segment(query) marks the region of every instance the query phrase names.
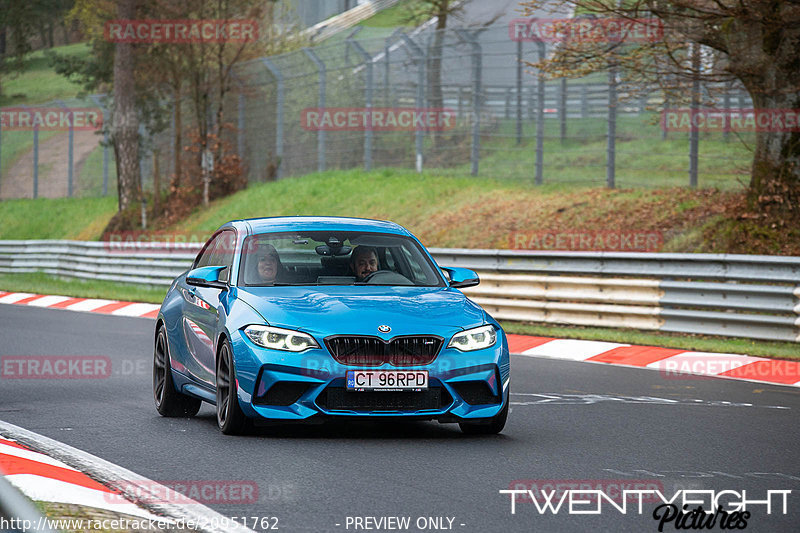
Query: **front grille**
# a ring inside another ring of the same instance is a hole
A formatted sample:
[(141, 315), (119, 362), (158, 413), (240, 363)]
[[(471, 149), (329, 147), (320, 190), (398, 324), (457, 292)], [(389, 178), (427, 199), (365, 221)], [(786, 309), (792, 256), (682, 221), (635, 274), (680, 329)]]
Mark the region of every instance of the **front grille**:
[(344, 388), (331, 386), (325, 389), (317, 399), (317, 404), (322, 408), (328, 410), (371, 411), (403, 411), (412, 412), (426, 410), (440, 410), (446, 408), (452, 401), (452, 397), (442, 387), (433, 387), (424, 391), (414, 392), (392, 392), (386, 391), (352, 392), (348, 391)]
[(471, 405), (479, 405), (500, 403), (501, 398), (493, 394), (488, 384), (484, 381), (469, 381), (465, 382), (457, 382), (452, 384), (458, 395), (467, 403)]
[(443, 344), (443, 338), (436, 336), (408, 336), (396, 337), (388, 341), (372, 336), (342, 336), (329, 337), (325, 339), (326, 346), (336, 361), (344, 365), (359, 366), (379, 366), (386, 363), (396, 366), (415, 366), (429, 364), (436, 358)]

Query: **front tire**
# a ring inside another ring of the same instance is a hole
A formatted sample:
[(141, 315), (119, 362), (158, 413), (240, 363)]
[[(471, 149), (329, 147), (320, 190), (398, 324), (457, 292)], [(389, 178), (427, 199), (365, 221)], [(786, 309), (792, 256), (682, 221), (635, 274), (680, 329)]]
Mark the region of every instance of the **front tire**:
[(504, 407), (498, 414), (491, 418), (488, 423), (459, 422), (460, 428), (464, 434), (480, 435), (499, 434), (504, 428), (508, 415), (510, 399), (510, 394), (509, 394)]
[(248, 420), (241, 409), (238, 399), (236, 375), (232, 349), (227, 339), (223, 339), (216, 365), (216, 406), (218, 426), (222, 433), (228, 435), (237, 435), (245, 432), (248, 425)]
[(201, 400), (184, 395), (177, 391), (173, 381), (165, 327), (161, 324), (157, 334), (154, 349), (153, 380), (153, 388), (155, 404), (158, 412), (165, 417), (191, 417), (197, 414), (202, 404)]

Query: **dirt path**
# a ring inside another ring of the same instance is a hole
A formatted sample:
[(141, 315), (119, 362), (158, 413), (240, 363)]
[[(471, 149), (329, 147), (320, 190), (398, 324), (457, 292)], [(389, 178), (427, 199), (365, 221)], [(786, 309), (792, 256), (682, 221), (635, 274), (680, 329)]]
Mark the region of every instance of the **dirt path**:
[[(68, 149), (69, 137), (67, 132), (63, 132), (39, 143), (38, 197), (55, 198), (68, 196)], [(33, 198), (33, 147), (25, 153), (0, 177), (0, 199), (21, 198)], [(74, 137), (73, 155), (74, 159), (73, 184), (73, 195), (77, 195), (79, 188), (78, 178), (79, 172), (88, 156), (99, 145), (100, 137), (92, 131), (75, 131)]]

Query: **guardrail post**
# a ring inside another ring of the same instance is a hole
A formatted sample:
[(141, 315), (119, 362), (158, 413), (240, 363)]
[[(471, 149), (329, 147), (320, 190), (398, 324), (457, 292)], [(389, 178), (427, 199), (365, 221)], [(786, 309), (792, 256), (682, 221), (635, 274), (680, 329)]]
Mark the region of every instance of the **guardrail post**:
[[(543, 160), (544, 150), (543, 146), (544, 136), (544, 117), (545, 95), (545, 80), (543, 72), (540, 69), (537, 73), (537, 99), (536, 138), (537, 136), (536, 147), (535, 180), (535, 184), (540, 185), (543, 183)], [(545, 61), (546, 56), (546, 44), (541, 41), (536, 41), (538, 53), (539, 62)]]
[(588, 86), (584, 83), (581, 87), (581, 118), (583, 119), (587, 118), (589, 113), (588, 106)]
[(480, 146), (480, 122), (482, 90), (482, 48), (475, 34), (473, 34), (465, 30), (456, 30), (457, 34), (462, 41), (470, 44), (473, 52), (472, 57), (473, 97), (473, 112), (471, 158), (471, 174), (477, 177), (479, 170)]
[(262, 62), (265, 66), (276, 79), (277, 87), (276, 116), (276, 144), (275, 148), (276, 152), (276, 179), (282, 178), (283, 171), (283, 167), (282, 163), (284, 146), (284, 102), (285, 80), (279, 68), (269, 58), (261, 58)]
[(606, 184), (608, 188), (615, 188), (615, 165), (616, 125), (618, 101), (617, 92), (617, 66), (613, 59), (609, 66), (608, 79), (608, 104), (607, 147), (607, 171)]
[(373, 140), (372, 117), (371, 112), (373, 105), (374, 79), (373, 58), (356, 40), (348, 39), (347, 44), (353, 47), (364, 60), (366, 69), (365, 90), (365, 108), (367, 109), (368, 117), (364, 137), (364, 163), (366, 172), (372, 170), (372, 152)]
[[(401, 34), (400, 36), (412, 55), (417, 65), (417, 78), (416, 105), (418, 109), (424, 107), (425, 67), (426, 69), (426, 57), (421, 48), (406, 34)], [(415, 135), (415, 148), (416, 156), (415, 167), (417, 172), (421, 174), (423, 167), (423, 137), (424, 133), (421, 129), (417, 128)]]
[[(318, 71), (318, 83), (319, 87), (318, 102), (318, 106), (323, 113), (326, 106), (326, 65), (311, 48), (303, 48), (304, 53), (316, 64)], [(321, 127), (317, 133), (317, 147), (318, 171), (323, 172), (326, 168), (326, 143), (325, 130)], [(388, 44), (387, 46), (387, 54), (388, 52)]]

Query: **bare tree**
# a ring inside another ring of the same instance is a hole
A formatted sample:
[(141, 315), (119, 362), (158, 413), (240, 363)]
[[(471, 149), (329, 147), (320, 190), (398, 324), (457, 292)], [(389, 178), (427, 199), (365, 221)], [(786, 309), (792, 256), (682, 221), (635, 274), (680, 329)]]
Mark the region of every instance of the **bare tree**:
[[(119, 211), (125, 211), (141, 196), (138, 139), (138, 120), (136, 108), (136, 91), (134, 73), (134, 44), (121, 42), (116, 44), (113, 72), (114, 104), (112, 122), (112, 139), (115, 155), (118, 180)], [(125, 20), (130, 20), (136, 18), (136, 0), (118, 0), (118, 18)]]
[[(751, 96), (755, 109), (776, 110), (800, 110), (800, 2), (794, 0), (626, 0), (564, 0), (580, 12), (602, 17), (633, 19), (656, 17), (663, 23), (663, 38), (642, 43), (621, 41), (613, 44), (572, 41), (561, 42), (554, 56), (537, 66), (558, 76), (579, 76), (606, 68), (611, 60), (620, 66), (628, 82), (644, 84), (657, 83), (676, 100), (686, 96), (685, 88), (690, 80), (719, 81), (739, 80)], [(748, 196), (749, 207), (763, 216), (774, 215), (783, 219), (800, 217), (800, 132), (767, 128), (771, 131), (757, 131)], [(700, 45), (713, 52), (704, 55), (702, 63), (692, 62), (692, 47)], [(529, 14), (546, 6), (545, 0), (532, 0), (521, 3)]]

